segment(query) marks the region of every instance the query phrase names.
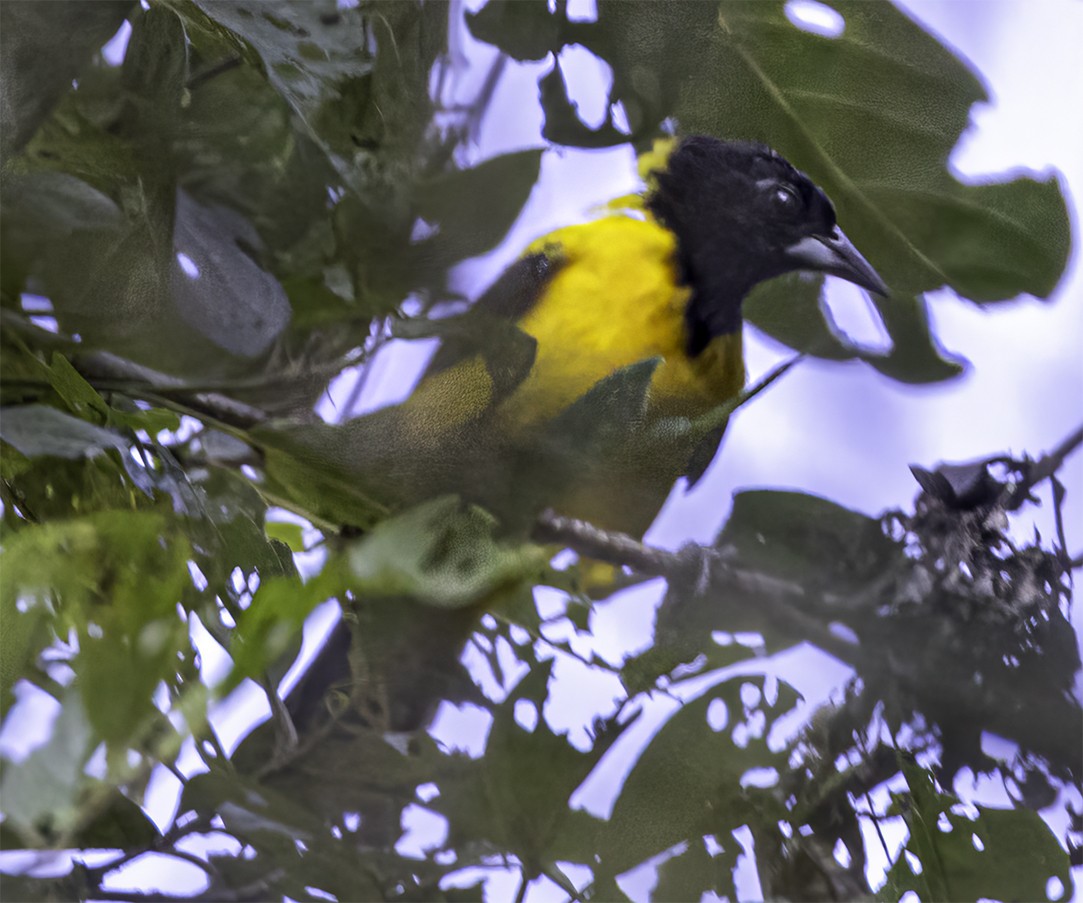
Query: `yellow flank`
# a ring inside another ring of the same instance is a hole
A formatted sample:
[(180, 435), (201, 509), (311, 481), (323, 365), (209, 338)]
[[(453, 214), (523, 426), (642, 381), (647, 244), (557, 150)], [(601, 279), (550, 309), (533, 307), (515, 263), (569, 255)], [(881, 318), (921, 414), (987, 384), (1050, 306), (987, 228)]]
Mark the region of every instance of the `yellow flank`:
[(405, 416), (401, 423), (407, 439), (419, 448), (436, 447), (446, 439), (447, 432), (462, 426), (483, 415), (492, 402), (493, 390), (492, 379), (481, 357), (475, 357), (426, 378), (399, 408)]
[(617, 215), (557, 230), (532, 244), (526, 253), (543, 252), (560, 260), (559, 268), (536, 305), (517, 325), (537, 340), (537, 357), (528, 378), (503, 405), (510, 422), (523, 427), (553, 418), (602, 379), (618, 369), (654, 357), (662, 358), (651, 385), (650, 414), (695, 416), (725, 401), (740, 390), (745, 378), (740, 332), (716, 339), (695, 359), (687, 358), (684, 312), (690, 292), (677, 284), (675, 236), (652, 219)]

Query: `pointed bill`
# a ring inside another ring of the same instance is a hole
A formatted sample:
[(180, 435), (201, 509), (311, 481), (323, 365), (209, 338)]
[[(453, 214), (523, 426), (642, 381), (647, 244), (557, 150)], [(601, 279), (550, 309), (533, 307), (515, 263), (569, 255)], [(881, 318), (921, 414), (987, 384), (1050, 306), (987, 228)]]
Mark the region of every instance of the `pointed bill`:
[(831, 235), (809, 235), (787, 248), (786, 254), (797, 268), (808, 269), (840, 277), (863, 288), (886, 297), (889, 293), (888, 287), (879, 275), (841, 230), (836, 227)]

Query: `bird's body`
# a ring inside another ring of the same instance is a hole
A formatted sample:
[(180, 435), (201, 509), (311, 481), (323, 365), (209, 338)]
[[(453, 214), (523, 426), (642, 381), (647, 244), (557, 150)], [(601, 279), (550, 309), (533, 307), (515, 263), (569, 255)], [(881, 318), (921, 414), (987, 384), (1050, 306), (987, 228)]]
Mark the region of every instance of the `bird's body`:
[[(820, 189), (776, 153), (760, 145), (695, 136), (651, 152), (645, 172), (647, 191), (613, 204), (608, 214), (537, 238), (473, 308), (479, 329), (503, 319), (534, 340), (532, 358), (509, 379), (486, 358), (484, 343), (446, 341), (421, 384), (402, 408), (406, 445), (439, 455), (441, 467), (453, 456), (456, 441), (467, 435), (463, 486), (449, 486), (507, 519), (511, 508), (538, 504), (537, 494), (518, 490), (537, 476), (539, 457), (555, 421), (600, 382), (621, 369), (651, 359), (656, 363), (641, 420), (649, 424), (670, 417), (694, 418), (733, 399), (745, 383), (740, 304), (759, 281), (800, 268), (820, 269), (879, 290), (879, 278), (836, 227), (834, 208)], [(652, 448), (629, 429), (626, 443), (609, 449), (605, 467), (566, 473), (565, 481), (544, 506), (605, 528), (642, 536), (680, 475), (698, 478), (716, 449), (722, 431)], [(468, 472), (479, 470), (478, 451), (489, 453), (480, 482)]]
[[(834, 208), (823, 192), (777, 153), (761, 145), (697, 136), (668, 144), (667, 153), (653, 157), (645, 193), (620, 210), (583, 224), (562, 228), (537, 240), (475, 306), (480, 314), (510, 322), (533, 340), (532, 356), (509, 369), (496, 367), (476, 342), (445, 342), (421, 384), (400, 409), (399, 428), (404, 442), (442, 466), (446, 449), (466, 478), (452, 488), (503, 516), (510, 498), (532, 518), (539, 503), (604, 528), (642, 536), (680, 475), (698, 476), (705, 464), (701, 440), (708, 440), (707, 462), (722, 433), (642, 451), (634, 430), (620, 447), (607, 446), (607, 458), (582, 470), (559, 468), (563, 482), (545, 499), (518, 486), (536, 476), (537, 454), (561, 429), (560, 417), (609, 375), (645, 360), (656, 359), (644, 410), (635, 415), (648, 424), (675, 417), (693, 418), (731, 400), (744, 385), (741, 304), (757, 283), (800, 268), (836, 275), (873, 291), (886, 292), (883, 282), (836, 225)], [(417, 643), (374, 638), (389, 656)], [(416, 720), (420, 710), (413, 698), (395, 724)], [(426, 642), (455, 642), (455, 656), (464, 638), (427, 637)], [(484, 457), (493, 449), (508, 452), (503, 463)], [(525, 461), (536, 467), (534, 475), (520, 465)], [(402, 695), (414, 696), (409, 679)], [(426, 651), (426, 663), (441, 657)]]

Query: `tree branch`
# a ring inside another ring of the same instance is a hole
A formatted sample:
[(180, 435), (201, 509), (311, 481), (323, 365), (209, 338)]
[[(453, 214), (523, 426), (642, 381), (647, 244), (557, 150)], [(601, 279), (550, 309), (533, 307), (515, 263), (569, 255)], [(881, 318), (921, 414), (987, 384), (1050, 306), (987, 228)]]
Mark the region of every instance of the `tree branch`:
[(1077, 429), (1063, 440), (1059, 445), (1036, 461), (1027, 464), (1022, 479), (1010, 492), (1004, 506), (1007, 510), (1014, 511), (1027, 501), (1031, 489), (1044, 480), (1056, 474), (1068, 456), (1083, 444), (1083, 425), (1080, 425)]
[(774, 622), (787, 632), (798, 635), (845, 662), (853, 663), (859, 647), (832, 632), (820, 619), (802, 609), (812, 607), (813, 597), (800, 585), (752, 570), (731, 566), (722, 552), (713, 548), (691, 545), (675, 553), (649, 546), (623, 533), (602, 530), (585, 521), (559, 516), (550, 510), (543, 513), (536, 523), (533, 536), (536, 541), (561, 545), (585, 557), (619, 566), (627, 566), (648, 576), (660, 576), (672, 581), (687, 580), (692, 568), (698, 568), (703, 579), (696, 584), (703, 589), (722, 590), (729, 589), (755, 596)]

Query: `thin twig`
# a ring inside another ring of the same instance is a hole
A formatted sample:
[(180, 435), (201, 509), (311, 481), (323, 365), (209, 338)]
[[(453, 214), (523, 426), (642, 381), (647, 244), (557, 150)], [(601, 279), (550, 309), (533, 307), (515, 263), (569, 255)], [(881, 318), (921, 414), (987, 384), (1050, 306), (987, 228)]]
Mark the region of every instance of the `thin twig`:
[(185, 86), (189, 90), (194, 90), (212, 79), (240, 66), (242, 62), (241, 55), (232, 55), (210, 65), (205, 69), (192, 75)]
[(757, 597), (762, 607), (779, 623), (843, 661), (853, 663), (857, 646), (832, 632), (821, 619), (808, 614), (810, 596), (800, 585), (755, 571), (730, 566), (717, 549), (692, 546), (675, 553), (649, 546), (623, 533), (602, 530), (585, 521), (559, 516), (549, 509), (535, 523), (533, 538), (538, 542), (562, 545), (585, 557), (611, 564), (627, 566), (648, 575), (680, 580), (688, 576), (690, 565), (698, 564), (707, 571), (707, 585), (718, 590), (731, 589)]
[(137, 383), (130, 391), (168, 394), (170, 405), (178, 403), (189, 408), (191, 412), (204, 417), (208, 416), (230, 426), (247, 429), (265, 422), (269, 418), (264, 411), (217, 392), (189, 392), (183, 381), (107, 352), (90, 352), (74, 356), (73, 364), (83, 376), (91, 380), (118, 380)]
[(1005, 509), (1014, 511), (1028, 500), (1031, 489), (1044, 480), (1056, 474), (1063, 464), (1066, 458), (1083, 444), (1083, 424), (1051, 451), (1026, 467), (1022, 479), (1012, 490), (1005, 503)]

